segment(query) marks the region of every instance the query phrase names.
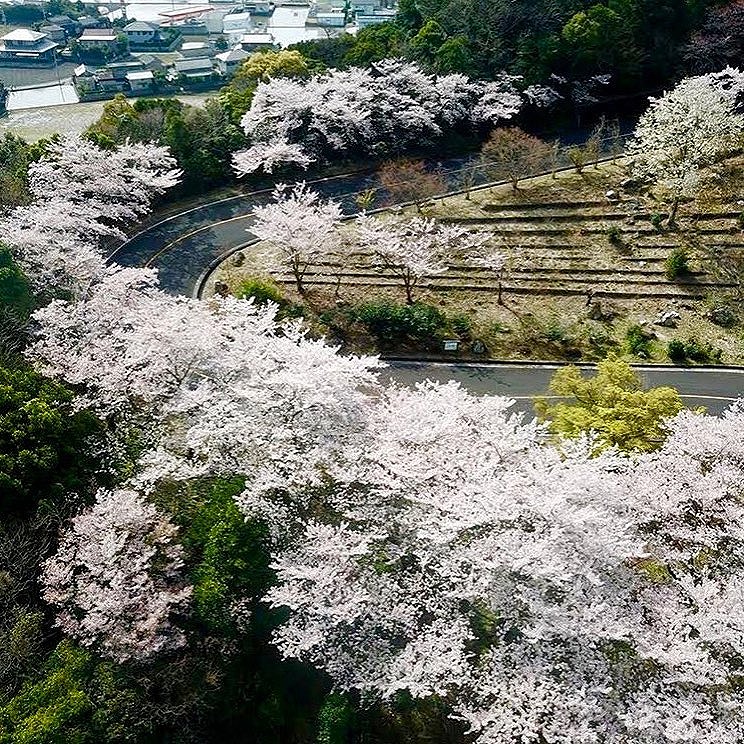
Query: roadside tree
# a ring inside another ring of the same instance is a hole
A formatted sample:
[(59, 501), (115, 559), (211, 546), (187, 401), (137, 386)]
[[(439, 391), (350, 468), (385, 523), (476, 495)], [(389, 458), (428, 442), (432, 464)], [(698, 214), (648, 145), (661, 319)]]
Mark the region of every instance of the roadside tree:
[(423, 160), (399, 159), (385, 162), (378, 172), (378, 178), (382, 187), (387, 193), (391, 204), (414, 203), (420, 213), (424, 204), (434, 197), (443, 194), (447, 191), (447, 183), (444, 177), (438, 172), (427, 168)]
[(391, 273), (403, 284), (408, 305), (414, 304), (414, 291), (425, 278), (445, 273), (454, 255), (468, 255), (491, 237), (489, 233), (472, 233), (460, 226), (443, 224), (431, 219), (419, 217), (408, 219), (401, 217), (390, 219), (374, 218), (364, 215), (357, 220), (356, 229), (360, 247), (377, 258), (385, 269)]
[(511, 183), (513, 191), (517, 191), (519, 181), (526, 176), (533, 175), (548, 167), (551, 154), (551, 146), (538, 138), (528, 134), (520, 129), (513, 128), (499, 128), (493, 131), (481, 149), (482, 161), (485, 169), (496, 177), (506, 176)]
[(339, 250), (341, 239), (339, 230), (342, 214), (340, 204), (331, 200), (322, 202), (318, 193), (311, 190), (303, 182), (290, 189), (284, 185), (277, 186), (273, 193), (274, 203), (254, 208), (256, 221), (249, 231), (269, 244), (263, 256), (269, 271), (277, 272), (290, 271), (295, 281), (299, 294), (305, 294), (304, 280), (309, 267), (333, 256)]
[(554, 402), (545, 398), (536, 400), (535, 408), (542, 419), (548, 421), (550, 429), (555, 435), (573, 439), (592, 433), (596, 438), (596, 451), (611, 447), (617, 447), (625, 451), (652, 451), (662, 446), (669, 432), (667, 422), (682, 410), (683, 404), (677, 391), (670, 387), (659, 387), (644, 391), (639, 375), (624, 362), (617, 360), (604, 360), (598, 364), (594, 377), (584, 377), (578, 368), (571, 366), (558, 370), (550, 382), (550, 392), (561, 400)]

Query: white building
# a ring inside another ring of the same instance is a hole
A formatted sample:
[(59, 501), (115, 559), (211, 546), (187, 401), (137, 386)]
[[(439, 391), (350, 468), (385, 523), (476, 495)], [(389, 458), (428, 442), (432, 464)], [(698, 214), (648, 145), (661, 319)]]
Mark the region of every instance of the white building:
[(227, 51), (216, 55), (215, 58), (217, 68), (224, 76), (231, 76), (243, 62), (251, 54), (239, 46)]
[(130, 88), (133, 93), (147, 93), (152, 92), (154, 81), (153, 71), (147, 70), (128, 72), (125, 77), (130, 86)]

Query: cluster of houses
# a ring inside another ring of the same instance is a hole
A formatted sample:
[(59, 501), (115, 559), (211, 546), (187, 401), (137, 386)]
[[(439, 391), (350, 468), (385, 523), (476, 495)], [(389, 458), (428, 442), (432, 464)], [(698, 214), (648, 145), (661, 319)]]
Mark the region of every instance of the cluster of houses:
[(359, 29), (393, 20), (397, 13), (397, 2), (393, 0), (348, 0), (341, 4), (326, 0), (312, 0), (307, 23), (323, 27), (342, 29), (352, 24)]
[(113, 61), (99, 67), (81, 64), (74, 70), (73, 83), (81, 100), (99, 100), (110, 98), (119, 93), (137, 95), (142, 95), (180, 89), (203, 90), (221, 86), (253, 52), (266, 48), (273, 48), (273, 45), (258, 47), (249, 41), (245, 48), (239, 44), (230, 49), (219, 52), (209, 42), (184, 42), (180, 48), (180, 59), (164, 60), (162, 56), (148, 53), (133, 55), (124, 60)]
[[(162, 53), (173, 52), (195, 42), (186, 41), (184, 37), (197, 37), (222, 38), (224, 47), (249, 51), (274, 48), (274, 39), (270, 33), (255, 30), (251, 18), (251, 11), (244, 6), (216, 9), (210, 6), (192, 6), (162, 12), (162, 22), (131, 21), (113, 26), (106, 17), (83, 16), (77, 19), (64, 15), (50, 17), (35, 29), (25, 28), (13, 30), (0, 37), (0, 66), (13, 67), (52, 67), (64, 61), (73, 60), (91, 64), (123, 58), (132, 53)], [(274, 6), (267, 2), (252, 3), (253, 14), (270, 13)], [(225, 59), (217, 59), (216, 63), (220, 71), (234, 61), (232, 55)], [(194, 72), (190, 68), (182, 72)]]

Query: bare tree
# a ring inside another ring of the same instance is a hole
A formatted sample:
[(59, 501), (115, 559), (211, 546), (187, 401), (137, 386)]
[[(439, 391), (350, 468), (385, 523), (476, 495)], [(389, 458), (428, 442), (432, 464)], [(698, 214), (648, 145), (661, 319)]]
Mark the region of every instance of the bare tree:
[(542, 140), (527, 133), (518, 128), (496, 128), (492, 133), (481, 149), (482, 158), (490, 171), (504, 175), (510, 180), (513, 190), (517, 191), (519, 181), (523, 178), (546, 168), (550, 162), (551, 154), (551, 146)]
[(440, 173), (427, 169), (424, 162), (420, 160), (404, 159), (398, 159), (385, 162), (378, 172), (378, 177), (382, 186), (388, 193), (392, 203), (414, 203), (420, 213), (423, 205), (433, 197), (444, 193), (447, 189), (446, 181)]

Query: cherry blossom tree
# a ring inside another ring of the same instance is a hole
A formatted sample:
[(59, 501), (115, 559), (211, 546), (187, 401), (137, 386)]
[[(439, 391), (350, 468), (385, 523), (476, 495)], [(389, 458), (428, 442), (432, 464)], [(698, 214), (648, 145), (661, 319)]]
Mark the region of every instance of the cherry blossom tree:
[(744, 471), (744, 410), (734, 408), (722, 420), (685, 412), (672, 421), (670, 438), (658, 453), (627, 457), (612, 451), (593, 458), (590, 441), (547, 447), (542, 429), (511, 414), (504, 399), (471, 397), (454, 385), (438, 387), (428, 384), (415, 391), (390, 391), (372, 415), (365, 448), (349, 452), (349, 463), (333, 473), (337, 487), (326, 489), (334, 519), (309, 521), (304, 538), (293, 540), (274, 562), (281, 583), (268, 594), (272, 605), (290, 609), (289, 620), (276, 631), (276, 641), (285, 656), (305, 659), (326, 669), (339, 687), (389, 697), (402, 689), (419, 698), (436, 694), (448, 701), (454, 716), (467, 722), (476, 741), (498, 744), (551, 741), (606, 743), (737, 742), (744, 734), (738, 664), (742, 648), (742, 546), (740, 485)]
[(75, 208), (82, 206), (91, 211), (103, 223), (117, 225), (139, 218), (149, 211), (153, 199), (176, 184), (180, 176), (175, 160), (166, 148), (148, 143), (130, 143), (111, 150), (104, 150), (80, 136), (66, 135), (60, 141), (46, 145), (44, 157), (29, 166), (29, 190), (37, 204), (53, 198), (62, 198)]
[(377, 258), (385, 269), (401, 281), (405, 290), (407, 303), (414, 304), (414, 291), (424, 278), (446, 273), (451, 259), (458, 253), (467, 254), (484, 243), (492, 236), (487, 232), (473, 233), (460, 226), (440, 223), (435, 220), (420, 217), (383, 219), (363, 215), (357, 220), (356, 232), (360, 247)]
[(299, 183), (291, 189), (283, 184), (278, 185), (272, 195), (275, 202), (264, 206), (257, 206), (254, 210), (256, 221), (249, 231), (267, 242), (267, 249), (262, 256), (270, 271), (289, 271), (294, 278), (299, 294), (305, 294), (304, 279), (310, 265), (319, 263), (336, 252), (340, 243), (339, 225), (343, 214), (340, 205), (332, 200), (322, 202), (318, 193), (308, 188), (305, 183)]
[(44, 156), (29, 166), (29, 189), (32, 199), (30, 204), (16, 208), (0, 224), (5, 239), (38, 291), (54, 288), (74, 292), (84, 288), (103, 267), (102, 242), (107, 239), (124, 239), (124, 225), (147, 214), (155, 198), (177, 183), (179, 176), (174, 160), (165, 148), (150, 144), (126, 144), (114, 150), (104, 150), (78, 136), (68, 136), (47, 145)]
[(641, 118), (628, 149), (636, 158), (634, 169), (639, 176), (651, 179), (669, 191), (672, 201), (668, 223), (673, 226), (681, 198), (695, 195), (699, 189), (702, 169), (711, 165), (734, 150), (738, 145), (744, 132), (744, 117), (736, 111), (736, 97), (744, 88), (744, 76), (737, 70), (729, 68), (720, 73), (685, 79), (671, 91), (664, 94), (661, 98), (651, 99), (649, 108)]
[(394, 60), (382, 60), (365, 69), (353, 67), (347, 70), (332, 70), (305, 80), (278, 78), (259, 83), (250, 108), (241, 121), (252, 147), (235, 155), (234, 164), (239, 174), (244, 175), (261, 169), (270, 172), (278, 163), (305, 166), (310, 162), (343, 156), (396, 154), (405, 152), (410, 146), (431, 143), (453, 128), (489, 125), (510, 118), (521, 109), (522, 99), (514, 85), (516, 78), (504, 74), (492, 82), (472, 81), (461, 75), (433, 76), (423, 71), (417, 64)]
[(177, 530), (169, 520), (138, 494), (129, 489), (99, 493), (95, 505), (72, 519), (69, 529), (62, 536), (57, 553), (43, 565), (44, 598), (57, 608), (57, 624), (63, 632), (119, 662), (140, 661), (183, 646), (186, 641), (183, 631), (174, 624), (174, 617), (186, 610), (191, 591), (183, 576), (183, 552), (176, 540)]

